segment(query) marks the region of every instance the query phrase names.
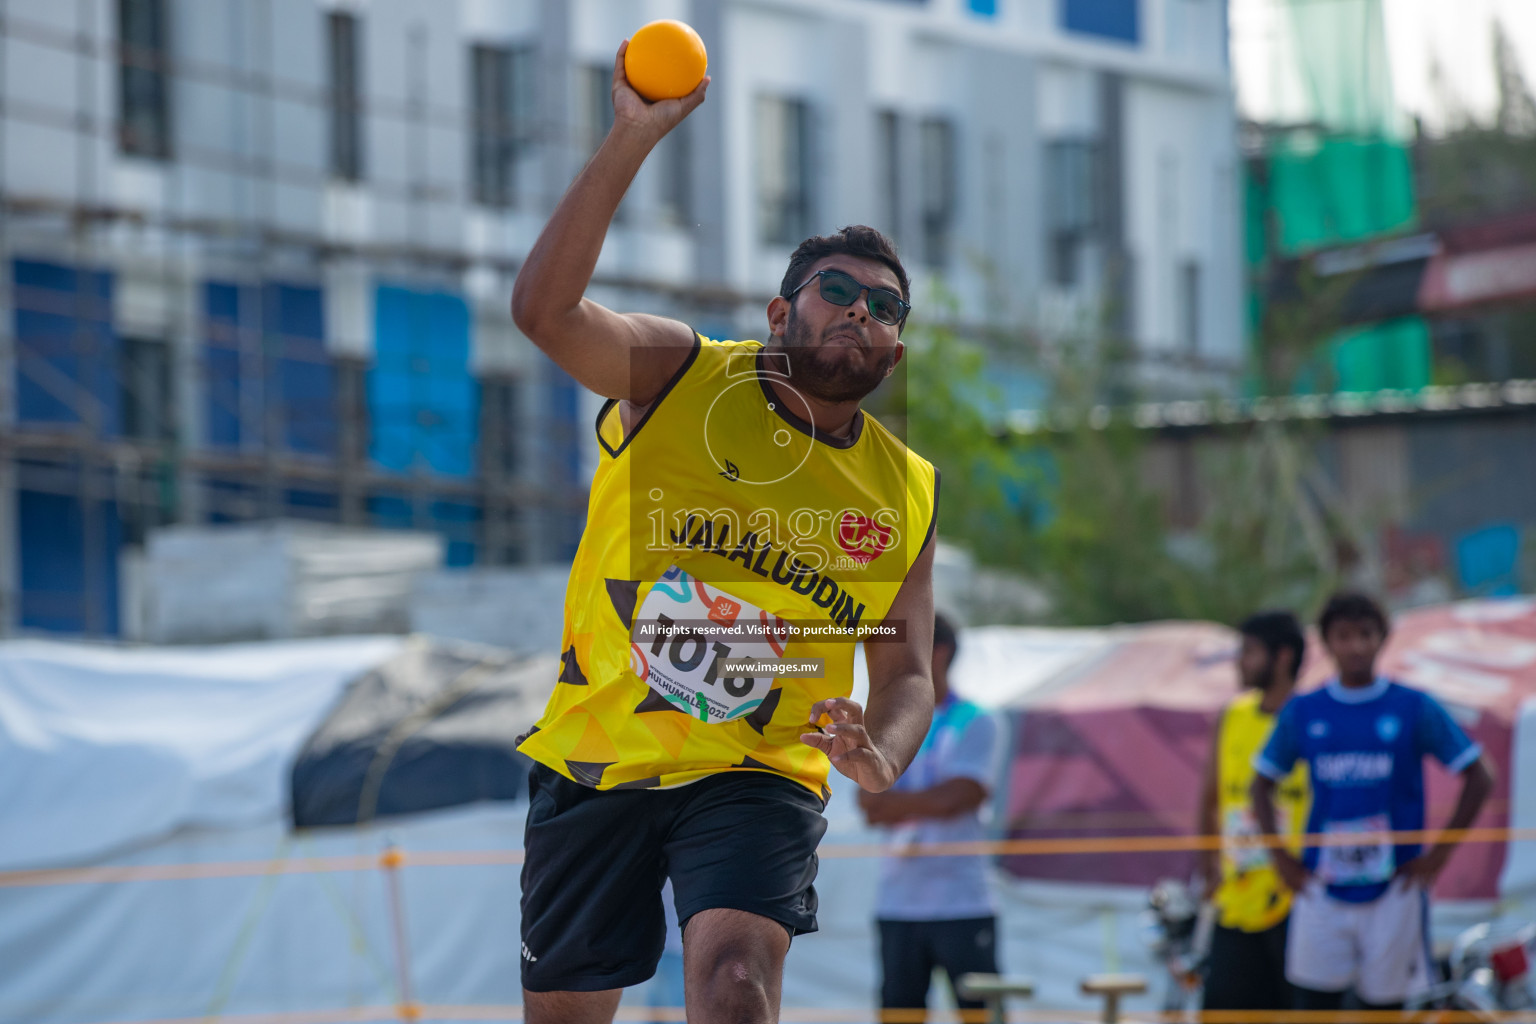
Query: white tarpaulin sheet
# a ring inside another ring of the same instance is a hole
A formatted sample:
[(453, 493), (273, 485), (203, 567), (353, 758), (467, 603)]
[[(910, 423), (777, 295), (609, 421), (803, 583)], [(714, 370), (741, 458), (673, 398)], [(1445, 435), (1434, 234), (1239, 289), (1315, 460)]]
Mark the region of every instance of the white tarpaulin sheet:
[(98, 647), (39, 641), (9, 641), (0, 645), (0, 870), (88, 863), (187, 827), (216, 828), (280, 821), (287, 801), (287, 773), (297, 749), (324, 716), (350, 679), (400, 650), (402, 637), (298, 641), (182, 649)]
[[(438, 1020), (515, 1019), (520, 1001), (517, 850), (521, 848), (523, 804), (485, 804), (395, 820), (385, 825), (291, 833), (283, 816), (291, 759), (351, 677), (397, 652), (401, 639), (281, 642), (195, 650), (124, 650), (23, 642), (0, 644), (0, 869), (109, 865), (203, 865), (202, 878), (173, 867), (155, 879), (42, 885), (20, 874), (0, 874), (0, 1021), (81, 1024), (378, 1008), (373, 1019), (390, 1019), (406, 990)], [(1082, 975), (1103, 970), (1143, 971), (1157, 987), (1162, 981), (1138, 934), (1143, 887), (1000, 879), (1003, 968), (1033, 976), (1041, 990), (1031, 1007), (1092, 1008), (1075, 990)], [(783, 985), (785, 1008), (858, 1010), (874, 1005), (877, 968), (871, 911), (875, 873), (871, 859), (837, 857), (836, 848), (879, 842), (858, 817), (848, 781), (836, 779), (819, 882), (821, 932), (793, 943)], [(1080, 638), (1034, 633), (964, 638), (956, 675), (967, 680), (1021, 666), (1012, 680), (995, 680), (1001, 704), (1049, 693), (1060, 672), (1041, 672), (1031, 662), (1097, 663), (1103, 633)], [(1516, 731), (1510, 825), (1536, 827), (1533, 701), (1524, 702)], [(1511, 850), (1503, 881), (1505, 900), (1531, 892), (1536, 870), (1528, 844)], [(1436, 931), (1442, 934), (1493, 910), (1488, 903), (1446, 903), (1436, 906)], [(393, 905), (388, 875), (372, 860), (391, 843), (406, 855)], [(362, 856), (368, 863), (338, 871), (313, 870), (316, 858)], [(411, 861), (431, 852), (479, 855), (434, 866)], [(1156, 1009), (1157, 990), (1132, 1008)]]

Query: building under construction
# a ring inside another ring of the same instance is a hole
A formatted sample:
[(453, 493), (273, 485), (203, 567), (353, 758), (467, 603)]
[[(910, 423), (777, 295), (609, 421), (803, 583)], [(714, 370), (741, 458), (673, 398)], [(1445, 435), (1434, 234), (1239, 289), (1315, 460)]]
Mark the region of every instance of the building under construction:
[[(943, 279), (962, 321), (1043, 323), (1122, 291), (1121, 325), (1169, 379), (1220, 388), (1241, 363), (1235, 147), (1219, 2), (1171, 4), (1165, 23), (1139, 19), (1136, 2), (1065, 2), (1054, 16), (995, 2), (829, 4), (732, 0), (0, 0), (0, 442), (0, 630), (118, 636), (120, 558), (160, 525), (290, 518), (432, 530), (444, 535), (450, 565), (528, 564), (569, 558), (581, 530), (594, 400), (517, 335), (507, 308), (517, 260), (612, 120), (608, 91), (616, 41), (652, 17), (688, 19), (714, 48), (712, 100), (660, 146), (623, 203), (591, 291), (605, 305), (681, 317), (711, 336), (756, 336), (792, 245), (808, 233), (862, 220), (896, 236), (921, 288)], [(1144, 188), (1125, 167), (1157, 166)]]

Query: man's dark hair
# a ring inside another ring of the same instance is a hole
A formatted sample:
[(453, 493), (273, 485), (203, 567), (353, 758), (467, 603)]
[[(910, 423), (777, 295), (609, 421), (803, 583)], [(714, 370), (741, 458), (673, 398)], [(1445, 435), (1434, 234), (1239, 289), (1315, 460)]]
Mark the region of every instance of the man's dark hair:
[(1336, 592), (1329, 597), (1319, 617), (1319, 631), (1325, 640), (1332, 624), (1339, 621), (1362, 622), (1373, 622), (1385, 636), (1389, 631), (1389, 621), (1386, 613), (1377, 601), (1363, 592), (1345, 590)]
[(908, 276), (898, 256), (894, 243), (879, 230), (863, 225), (851, 225), (840, 228), (835, 234), (826, 236), (813, 236), (803, 241), (794, 252), (781, 283), (779, 294), (783, 296), (802, 284), (811, 265), (828, 256), (843, 254), (875, 260), (883, 263), (893, 271), (899, 282), (901, 298), (910, 302), (910, 286)]
[(933, 644), (935, 649), (946, 646), (950, 648), (950, 655), (947, 664), (951, 664), (958, 651), (958, 642), (957, 633), (954, 626), (944, 615), (936, 613), (935, 618)]
[(1300, 622), (1294, 614), (1285, 610), (1266, 610), (1251, 615), (1240, 624), (1239, 631), (1243, 636), (1254, 638), (1263, 644), (1272, 659), (1280, 650), (1290, 650), (1293, 656), (1292, 673), (1299, 672), (1305, 651), (1305, 637)]

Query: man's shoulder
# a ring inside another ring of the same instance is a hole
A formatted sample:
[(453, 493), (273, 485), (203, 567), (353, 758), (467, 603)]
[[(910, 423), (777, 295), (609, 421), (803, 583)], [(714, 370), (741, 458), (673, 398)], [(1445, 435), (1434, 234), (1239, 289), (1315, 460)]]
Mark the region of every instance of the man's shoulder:
[(1244, 689), (1229, 699), (1219, 712), (1224, 715), (1234, 712), (1252, 712), (1256, 710), (1261, 702), (1264, 694), (1261, 690), (1253, 689)]
[(1330, 693), (1327, 686), (1321, 686), (1306, 692), (1293, 695), (1287, 703), (1286, 707), (1293, 708), (1298, 712), (1304, 711), (1313, 712), (1335, 707), (1339, 704)]
[(1327, 718), (1337, 713), (1343, 706), (1328, 693), (1327, 687), (1320, 687), (1313, 690), (1293, 695), (1281, 708), (1275, 717), (1277, 725), (1283, 721), (1294, 723), (1310, 722), (1320, 718)]
[(756, 357), (763, 347), (762, 342), (749, 339), (745, 340), (715, 339), (695, 330), (695, 337), (700, 349), (700, 358), (728, 365), (729, 372), (747, 375), (757, 373)]
[(1427, 701), (1434, 701), (1435, 697), (1424, 690), (1401, 682), (1395, 679), (1388, 679), (1385, 694), (1388, 698), (1396, 701), (1416, 704)]
[(886, 449), (892, 458), (905, 459), (910, 467), (919, 468), (936, 476), (937, 472), (932, 463), (914, 450), (904, 441), (882, 423), (878, 418), (866, 411), (861, 410), (864, 420), (863, 431), (878, 445)]

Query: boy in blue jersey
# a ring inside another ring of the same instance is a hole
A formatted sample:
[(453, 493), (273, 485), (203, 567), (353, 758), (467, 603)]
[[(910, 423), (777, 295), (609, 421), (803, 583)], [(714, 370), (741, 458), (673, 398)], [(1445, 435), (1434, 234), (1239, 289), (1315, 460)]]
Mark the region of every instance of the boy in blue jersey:
[(1255, 759), (1254, 816), (1266, 836), (1275, 835), (1274, 790), (1299, 759), (1308, 762), (1314, 796), (1306, 833), (1329, 838), (1329, 844), (1308, 846), (1300, 860), (1279, 844), (1269, 850), (1278, 874), (1295, 893), (1287, 945), (1286, 976), (1297, 991), (1298, 1009), (1339, 1010), (1349, 989), (1370, 1009), (1399, 1009), (1409, 993), (1427, 984), (1427, 894), (1457, 842), (1443, 838), (1425, 853), (1419, 843), (1394, 843), (1382, 833), (1425, 830), (1424, 756), (1429, 755), (1463, 778), (1462, 792), (1447, 829), (1469, 828), (1492, 789), (1493, 777), (1479, 749), (1430, 695), (1375, 675), (1375, 662), (1389, 632), (1386, 614), (1364, 594), (1345, 592), (1330, 597), (1319, 620), (1320, 637), (1338, 667), (1338, 676), (1318, 690), (1291, 699), (1279, 714), (1267, 745)]

